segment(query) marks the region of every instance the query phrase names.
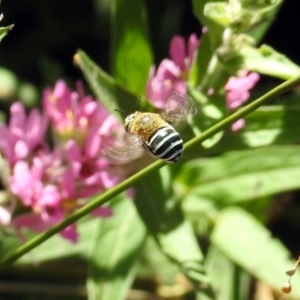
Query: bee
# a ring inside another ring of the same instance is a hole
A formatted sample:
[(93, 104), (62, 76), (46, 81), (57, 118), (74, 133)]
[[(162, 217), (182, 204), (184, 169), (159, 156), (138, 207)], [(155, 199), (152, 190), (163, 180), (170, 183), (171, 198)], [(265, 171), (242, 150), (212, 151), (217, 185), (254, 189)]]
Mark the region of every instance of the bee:
[[(163, 111), (159, 113), (141, 112), (137, 110), (138, 105), (140, 98), (138, 100), (136, 111), (125, 118), (124, 127), (126, 132), (122, 142), (118, 141), (106, 153), (115, 160), (124, 161), (130, 161), (142, 155), (143, 149), (147, 151), (155, 157), (163, 160), (169, 163), (175, 163), (180, 160), (183, 150), (183, 140), (179, 134), (170, 123), (181, 121), (192, 115), (196, 114), (197, 111), (194, 102), (189, 97), (185, 97), (174, 91), (173, 91), (166, 101), (166, 104)], [(118, 111), (124, 113), (126, 112), (120, 111)]]

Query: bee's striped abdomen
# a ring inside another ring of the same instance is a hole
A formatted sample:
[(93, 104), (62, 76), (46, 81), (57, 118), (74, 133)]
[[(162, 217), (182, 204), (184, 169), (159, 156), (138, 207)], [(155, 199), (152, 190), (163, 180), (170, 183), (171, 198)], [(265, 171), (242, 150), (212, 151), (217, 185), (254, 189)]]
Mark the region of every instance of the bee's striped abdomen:
[(159, 128), (150, 136), (149, 140), (145, 144), (146, 148), (155, 156), (168, 162), (173, 162), (173, 163), (177, 162), (180, 158), (183, 150), (183, 142), (180, 136), (171, 125)]

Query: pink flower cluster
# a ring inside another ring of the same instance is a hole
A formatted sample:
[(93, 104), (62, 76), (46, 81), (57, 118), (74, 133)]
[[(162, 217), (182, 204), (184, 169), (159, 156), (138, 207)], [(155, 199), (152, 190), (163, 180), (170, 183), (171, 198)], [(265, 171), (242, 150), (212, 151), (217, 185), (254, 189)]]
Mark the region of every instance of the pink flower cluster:
[[(0, 149), (8, 164), (8, 175), (6, 184), (11, 194), (11, 199), (17, 199), (6, 206), (0, 206), (0, 225), (11, 225), (18, 229), (24, 227), (37, 232), (45, 230), (54, 225), (86, 202), (88, 197), (93, 195), (113, 186), (121, 180), (124, 175), (111, 166), (105, 157), (101, 154), (102, 142), (110, 137), (112, 133), (122, 130), (122, 125), (112, 116), (108, 112), (100, 102), (95, 101), (89, 96), (85, 96), (80, 84), (76, 92), (71, 91), (66, 85), (64, 81), (60, 80), (56, 84), (54, 88), (45, 90), (43, 98), (43, 114), (34, 108), (27, 116), (23, 105), (17, 102), (12, 105), (9, 124), (0, 124)], [(61, 235), (74, 242), (78, 239), (75, 224), (61, 231)], [(101, 207), (92, 213), (97, 216), (108, 217), (113, 213), (108, 207)], [(46, 135), (49, 125), (54, 136), (54, 146), (52, 150), (46, 142)], [(13, 217), (14, 209), (18, 199), (22, 202), (23, 212)]]

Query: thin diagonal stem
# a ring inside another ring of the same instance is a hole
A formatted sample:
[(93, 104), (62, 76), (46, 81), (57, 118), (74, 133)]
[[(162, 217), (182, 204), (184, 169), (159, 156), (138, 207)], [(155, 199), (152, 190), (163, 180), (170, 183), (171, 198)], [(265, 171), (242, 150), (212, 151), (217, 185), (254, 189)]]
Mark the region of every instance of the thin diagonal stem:
[[(16, 260), (36, 247), (65, 228), (91, 212), (96, 208), (102, 205), (130, 187), (132, 186), (142, 178), (164, 166), (166, 163), (160, 160), (153, 163), (130, 177), (111, 189), (95, 197), (87, 204), (50, 229), (38, 235), (15, 250), (11, 252), (0, 260), (0, 269), (5, 268)], [(300, 75), (299, 75), (281, 84), (253, 102), (213, 126), (198, 136), (185, 143), (185, 149), (187, 149), (195, 146), (222, 130), (234, 122), (250, 113), (268, 101), (275, 98), (284, 93), (290, 90), (294, 87), (300, 84)]]

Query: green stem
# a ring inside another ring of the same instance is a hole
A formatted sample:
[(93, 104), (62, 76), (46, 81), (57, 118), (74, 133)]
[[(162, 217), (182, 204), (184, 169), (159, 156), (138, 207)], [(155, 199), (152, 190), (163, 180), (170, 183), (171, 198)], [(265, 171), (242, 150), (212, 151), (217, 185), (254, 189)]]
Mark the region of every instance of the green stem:
[[(91, 212), (96, 208), (102, 205), (122, 192), (132, 186), (142, 178), (164, 166), (166, 163), (160, 160), (153, 163), (124, 181), (113, 188), (96, 197), (83, 207), (79, 209), (71, 215), (45, 232), (38, 235), (18, 248), (2, 258), (0, 262), (0, 269), (5, 268), (16, 260), (36, 247), (65, 228)], [(258, 108), (264, 103), (275, 98), (300, 84), (300, 75), (299, 75), (283, 83), (248, 105), (218, 123), (207, 130), (200, 135), (185, 143), (185, 149), (193, 147), (207, 139), (239, 119), (247, 115)]]

